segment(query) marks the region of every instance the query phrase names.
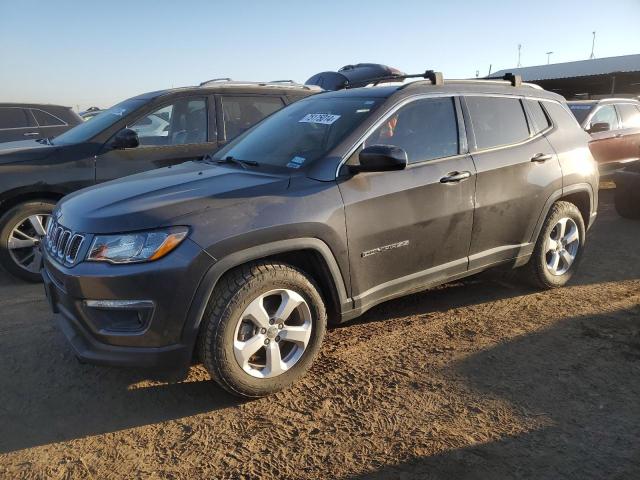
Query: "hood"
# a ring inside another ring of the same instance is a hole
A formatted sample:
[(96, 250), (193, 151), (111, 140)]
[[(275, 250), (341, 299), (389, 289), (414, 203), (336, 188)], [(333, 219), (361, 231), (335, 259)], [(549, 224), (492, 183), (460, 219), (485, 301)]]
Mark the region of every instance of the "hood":
[(57, 149), (62, 147), (41, 143), (35, 140), (23, 140), (21, 141), (17, 141), (0, 143), (0, 164), (7, 163), (12, 163), (22, 161), (38, 160), (47, 156)]
[(90, 233), (115, 233), (178, 225), (189, 225), (188, 215), (201, 212), (223, 204), (227, 207), (244, 202), (249, 198), (275, 194), (288, 188), (289, 176), (268, 174), (255, 170), (244, 170), (234, 166), (211, 165), (198, 161), (141, 173), (85, 189), (72, 194), (61, 201), (54, 215), (61, 224), (77, 232)]

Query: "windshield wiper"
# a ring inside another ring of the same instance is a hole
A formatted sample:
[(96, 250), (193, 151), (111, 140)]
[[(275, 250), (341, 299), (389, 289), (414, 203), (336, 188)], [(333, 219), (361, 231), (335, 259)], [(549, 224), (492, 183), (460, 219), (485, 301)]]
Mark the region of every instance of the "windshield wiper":
[(237, 159), (231, 156), (228, 156), (222, 159), (214, 159), (211, 155), (207, 154), (204, 158), (204, 161), (213, 161), (218, 164), (227, 163), (235, 164), (240, 166), (244, 169), (248, 169), (248, 166), (255, 167), (259, 166), (259, 162), (248, 160), (243, 160)]

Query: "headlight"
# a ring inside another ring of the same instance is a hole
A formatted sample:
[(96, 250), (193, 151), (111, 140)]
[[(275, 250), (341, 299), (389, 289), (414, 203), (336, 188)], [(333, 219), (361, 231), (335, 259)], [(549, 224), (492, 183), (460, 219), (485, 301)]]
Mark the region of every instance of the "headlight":
[(186, 237), (188, 233), (188, 227), (175, 227), (169, 229), (153, 231), (113, 235), (97, 235), (94, 239), (86, 259), (88, 261), (103, 261), (116, 264), (133, 263), (152, 261), (162, 258), (176, 248)]

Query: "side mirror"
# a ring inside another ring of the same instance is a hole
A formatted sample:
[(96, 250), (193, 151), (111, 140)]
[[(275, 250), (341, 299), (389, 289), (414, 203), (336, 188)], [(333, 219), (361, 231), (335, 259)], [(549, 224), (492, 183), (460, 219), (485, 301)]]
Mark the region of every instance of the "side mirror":
[(373, 145), (363, 149), (359, 155), (359, 165), (351, 165), (349, 168), (352, 173), (365, 172), (377, 172), (401, 170), (405, 169), (408, 163), (407, 154), (405, 150), (399, 147), (391, 145)]
[(135, 148), (139, 146), (139, 140), (138, 135), (133, 129), (126, 128), (119, 131), (115, 136), (112, 142), (112, 147), (115, 149), (120, 149)]
[(596, 133), (610, 131), (611, 127), (609, 123), (603, 122), (602, 123), (598, 123), (592, 124), (588, 130), (586, 131), (589, 133)]

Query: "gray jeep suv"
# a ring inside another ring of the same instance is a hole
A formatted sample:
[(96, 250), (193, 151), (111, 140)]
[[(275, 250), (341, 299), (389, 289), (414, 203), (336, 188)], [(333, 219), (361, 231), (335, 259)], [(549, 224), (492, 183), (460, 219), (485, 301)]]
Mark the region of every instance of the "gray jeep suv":
[(589, 150), (586, 136), (560, 96), (522, 83), (511, 75), (508, 81), (443, 81), (441, 74), (426, 72), (425, 79), (399, 85), (376, 81), (374, 86), (317, 94), (287, 106), (205, 159), (131, 176), (77, 192), (58, 203), (44, 243), (43, 275), (48, 296), (61, 328), (80, 358), (99, 364), (176, 367), (190, 364), (195, 351), (214, 379), (232, 393), (248, 397), (267, 395), (288, 386), (309, 368), (321, 345), (327, 323), (351, 320), (379, 303), (499, 265), (522, 267), (522, 275), (541, 288), (561, 287), (571, 278), (581, 258), (588, 228), (597, 214), (598, 170)]

